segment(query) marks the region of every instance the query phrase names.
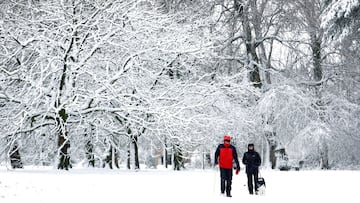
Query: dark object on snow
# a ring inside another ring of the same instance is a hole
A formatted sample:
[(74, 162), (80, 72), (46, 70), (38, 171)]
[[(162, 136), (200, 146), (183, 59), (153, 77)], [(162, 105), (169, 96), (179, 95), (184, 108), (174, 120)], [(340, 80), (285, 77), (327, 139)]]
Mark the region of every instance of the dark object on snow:
[(266, 187), (265, 179), (262, 177), (258, 177), (258, 181), (257, 182), (258, 188), (262, 187), (262, 186)]
[(261, 196), (265, 195), (265, 191), (266, 187), (265, 179), (262, 177), (258, 177), (257, 184), (258, 191), (256, 191), (257, 196), (258, 195), (262, 195)]
[(221, 193), (225, 193), (225, 189), (227, 197), (231, 197), (231, 190), (233, 171), (232, 171), (234, 166), (232, 161), (235, 161), (236, 166), (235, 166), (237, 171), (240, 171), (240, 167), (238, 159), (238, 155), (236, 149), (233, 145), (230, 144), (232, 138), (228, 135), (224, 135), (224, 142), (223, 144), (219, 144), (216, 150), (215, 155), (215, 161), (214, 163), (215, 167), (218, 163), (219, 165), (220, 171), (221, 185), (220, 190), (221, 188)]
[[(242, 161), (245, 166), (246, 164), (246, 171), (248, 182), (248, 189), (250, 194), (254, 194), (254, 188), (256, 194), (258, 190), (258, 182), (257, 184), (258, 178), (259, 168), (261, 164), (261, 160), (260, 155), (256, 152), (254, 148), (254, 144), (249, 144), (248, 147), (248, 151), (244, 153)], [(254, 185), (253, 183), (254, 181)], [(254, 187), (255, 185), (255, 189)]]

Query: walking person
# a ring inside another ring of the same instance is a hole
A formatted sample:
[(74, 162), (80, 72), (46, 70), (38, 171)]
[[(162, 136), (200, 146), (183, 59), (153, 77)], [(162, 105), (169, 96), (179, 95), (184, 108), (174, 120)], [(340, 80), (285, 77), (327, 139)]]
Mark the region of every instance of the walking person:
[(219, 144), (216, 150), (215, 155), (215, 166), (219, 164), (220, 171), (221, 185), (221, 193), (224, 194), (226, 190), (226, 196), (228, 197), (232, 197), (231, 194), (231, 188), (233, 172), (233, 160), (235, 161), (236, 167), (236, 174), (237, 176), (240, 171), (240, 167), (238, 159), (238, 155), (236, 150), (234, 146), (230, 144), (232, 138), (228, 135), (224, 135), (224, 142), (223, 144)]
[(261, 159), (259, 153), (255, 151), (254, 146), (254, 144), (248, 144), (248, 151), (244, 153), (242, 161), (243, 164), (246, 165), (246, 171), (248, 182), (248, 188), (249, 192), (251, 195), (254, 194), (254, 185), (255, 187), (255, 193), (257, 196), (258, 192), (258, 178), (259, 168), (261, 164)]

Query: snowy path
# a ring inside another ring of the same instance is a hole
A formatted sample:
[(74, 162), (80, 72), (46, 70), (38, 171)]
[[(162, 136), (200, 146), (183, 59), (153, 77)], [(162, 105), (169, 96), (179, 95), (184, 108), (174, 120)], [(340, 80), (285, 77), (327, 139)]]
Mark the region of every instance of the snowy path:
[(137, 202), (194, 202), (199, 203), (204, 202), (208, 203), (215, 202), (234, 202), (253, 203), (262, 202), (266, 203), (295, 202), (342, 202), (347, 199), (351, 202), (360, 202), (359, 188), (360, 178), (360, 171), (306, 171), (294, 172), (265, 171), (261, 173), (266, 179), (267, 188), (265, 196), (248, 196), (246, 185), (246, 177), (243, 171), (237, 176), (233, 177), (233, 198), (222, 197), (219, 193), (219, 174), (213, 170), (179, 171), (181, 172), (145, 170), (137, 172), (121, 170), (104, 170), (74, 169), (70, 171), (44, 170), (28, 170), (8, 171), (0, 168), (0, 203), (27, 203), (94, 202), (122, 202), (126, 201)]

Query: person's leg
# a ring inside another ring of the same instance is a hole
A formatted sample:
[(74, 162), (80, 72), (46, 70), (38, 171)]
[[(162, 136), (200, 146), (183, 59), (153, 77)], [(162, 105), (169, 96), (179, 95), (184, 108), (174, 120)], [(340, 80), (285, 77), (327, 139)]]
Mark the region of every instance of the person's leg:
[(254, 178), (255, 190), (255, 194), (259, 193), (258, 192), (258, 170), (254, 171)]
[(225, 186), (226, 174), (225, 169), (220, 168), (220, 172), (221, 184), (221, 193), (224, 194), (225, 190)]
[(253, 184), (252, 177), (252, 173), (247, 173), (248, 185), (248, 189), (250, 194), (253, 194)]
[(226, 194), (228, 197), (232, 197), (231, 194), (231, 190), (232, 180), (227, 180)]
[(221, 178), (221, 194), (224, 194), (225, 190), (225, 179)]
[(232, 177), (233, 173), (232, 175), (232, 169), (228, 169), (227, 172), (227, 176), (226, 183), (227, 181), (226, 186), (226, 195), (229, 197), (231, 197), (231, 193)]

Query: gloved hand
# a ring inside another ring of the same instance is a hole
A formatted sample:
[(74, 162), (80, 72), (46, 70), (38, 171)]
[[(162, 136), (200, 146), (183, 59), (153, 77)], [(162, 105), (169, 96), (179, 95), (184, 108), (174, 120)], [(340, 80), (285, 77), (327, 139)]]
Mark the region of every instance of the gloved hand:
[(240, 171), (240, 169), (236, 169), (236, 175), (238, 175)]

